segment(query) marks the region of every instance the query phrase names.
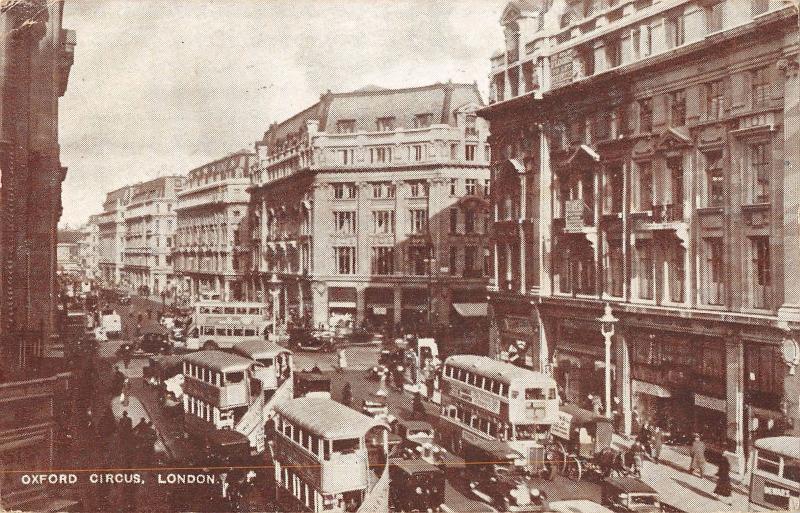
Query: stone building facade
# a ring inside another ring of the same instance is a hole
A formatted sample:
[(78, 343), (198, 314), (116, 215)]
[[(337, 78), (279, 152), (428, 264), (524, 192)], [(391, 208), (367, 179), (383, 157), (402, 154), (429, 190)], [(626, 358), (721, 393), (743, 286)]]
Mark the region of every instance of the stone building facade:
[(68, 382), (68, 374), (59, 374), (45, 357), (48, 342), (57, 330), (56, 308), (59, 295), (56, 277), (57, 225), (62, 211), (60, 187), (67, 171), (60, 161), (58, 138), (58, 102), (66, 90), (76, 39), (75, 32), (62, 27), (63, 1), (19, 0), (2, 2), (0, 21), (3, 36), (0, 40), (0, 199), (0, 410), (4, 414), (0, 426), (0, 491), (0, 510), (43, 510), (49, 507), (47, 485), (23, 486), (16, 472), (34, 468), (45, 472), (62, 462), (54, 462), (53, 438), (56, 422), (63, 417), (55, 406)]
[(124, 213), (124, 248), (122, 252), (122, 282), (129, 288), (142, 295), (157, 295), (163, 293), (172, 293), (175, 288), (172, 257), (176, 224), (176, 213), (177, 195), (182, 190), (184, 177), (180, 176), (164, 176), (134, 185), (131, 192), (130, 201), (126, 206)]
[(241, 256), (245, 246), (240, 225), (247, 217), (251, 168), (255, 161), (255, 153), (243, 150), (191, 170), (186, 177), (183, 189), (178, 195), (177, 212), (177, 224), (173, 254), (175, 273), (179, 281), (181, 292), (196, 298), (202, 292), (214, 292), (225, 300), (243, 299), (243, 263), (247, 260)]
[(797, 8), (778, 1), (601, 0), (537, 2), (510, 1), (501, 22), (505, 30), (506, 50), (492, 57), (492, 104), (479, 113), (491, 121), (492, 173), (496, 270), (490, 301), (492, 353), (504, 357), (511, 345), (527, 348), (531, 366), (553, 371), (568, 401), (586, 404), (588, 395), (604, 395), (605, 343), (598, 320), (607, 302), (618, 320), (612, 340), (613, 410), (619, 414), (619, 428), (630, 433), (636, 417), (675, 431), (698, 431), (714, 445), (741, 455), (752, 438), (800, 427), (800, 381), (790, 367), (797, 364), (800, 292), (800, 229), (800, 160)]
[(103, 204), (103, 211), (94, 217), (98, 227), (98, 267), (101, 283), (106, 287), (116, 287), (122, 285), (122, 275), (123, 257), (125, 245), (125, 210), (133, 192), (133, 186), (127, 185), (106, 194), (106, 198)]
[(396, 90), (371, 87), (347, 93), (324, 93), (318, 103), (283, 122), (272, 126), (256, 146), (258, 162), (251, 178), (251, 263), (248, 290), (251, 297), (278, 301), (280, 316), (310, 317), (314, 324), (392, 326), (402, 323), (415, 330), (428, 325), (444, 330), (461, 315), (475, 322), (485, 321), (488, 241), (488, 204), (485, 199), (488, 183), (488, 152), (486, 124), (474, 114), (483, 104), (475, 85), (450, 83)]

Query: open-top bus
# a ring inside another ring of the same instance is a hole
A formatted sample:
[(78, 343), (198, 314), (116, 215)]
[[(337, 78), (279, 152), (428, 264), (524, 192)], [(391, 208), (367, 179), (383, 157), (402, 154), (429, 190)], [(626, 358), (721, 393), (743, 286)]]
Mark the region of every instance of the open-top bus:
[(754, 511), (766, 511), (775, 510), (800, 511), (800, 437), (794, 436), (777, 436), (759, 439), (754, 442), (754, 450), (751, 462), (752, 467), (750, 485), (749, 510)]

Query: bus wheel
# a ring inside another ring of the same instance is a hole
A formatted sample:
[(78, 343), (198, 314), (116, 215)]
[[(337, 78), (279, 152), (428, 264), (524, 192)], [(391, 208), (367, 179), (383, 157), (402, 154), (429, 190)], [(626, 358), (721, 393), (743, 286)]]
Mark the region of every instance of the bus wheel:
[(208, 341), (203, 345), (202, 349), (205, 350), (213, 350), (218, 349), (218, 345), (213, 341)]

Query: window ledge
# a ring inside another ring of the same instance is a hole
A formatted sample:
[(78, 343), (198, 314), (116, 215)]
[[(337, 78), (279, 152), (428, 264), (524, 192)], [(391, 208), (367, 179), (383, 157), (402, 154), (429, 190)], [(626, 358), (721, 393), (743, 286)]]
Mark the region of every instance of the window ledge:
[(746, 203), (741, 205), (742, 211), (754, 211), (769, 210), (771, 206), (771, 202), (767, 202), (763, 203)]
[(698, 207), (696, 210), (698, 214), (720, 214), (724, 212), (724, 206), (708, 206), (706, 207)]

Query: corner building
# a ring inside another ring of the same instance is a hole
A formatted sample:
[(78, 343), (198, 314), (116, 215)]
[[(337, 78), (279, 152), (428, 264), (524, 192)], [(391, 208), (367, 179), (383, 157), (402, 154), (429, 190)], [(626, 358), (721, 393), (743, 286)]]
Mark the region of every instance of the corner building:
[(493, 204), (496, 265), (490, 300), (491, 353), (503, 358), (511, 346), (525, 347), (533, 367), (553, 372), (567, 400), (585, 406), (590, 393), (604, 398), (605, 343), (598, 320), (608, 302), (618, 320), (612, 340), (612, 387), (620, 431), (630, 432), (635, 424), (647, 421), (677, 432), (699, 431), (711, 445), (741, 455), (751, 439), (786, 430), (798, 432), (800, 385), (796, 372), (800, 295), (800, 231), (798, 227), (800, 164), (797, 8), (778, 1), (595, 0), (509, 3), (502, 17), (507, 49), (492, 57), (492, 103), (479, 113), (491, 122)]
[(255, 161), (255, 153), (243, 150), (192, 170), (188, 173), (183, 190), (178, 194), (176, 242), (174, 251), (175, 269), (183, 293), (196, 298), (202, 292), (215, 292), (226, 301), (243, 299), (243, 265), (246, 261), (245, 244), (241, 224), (247, 217), (251, 168)]
[(258, 162), (251, 185), (252, 258), (248, 289), (250, 296), (274, 302), (280, 318), (299, 317), (318, 323), (360, 325), (365, 322), (375, 328), (404, 324), (409, 330), (431, 325), (440, 331), (460, 322), (457, 315), (478, 329), (486, 324), (486, 286), (490, 263), (488, 237), (488, 148), (486, 124), (474, 114), (483, 104), (475, 85), (446, 83), (405, 89), (366, 88), (346, 93), (324, 93), (318, 103), (281, 123), (272, 125), (256, 147)]

